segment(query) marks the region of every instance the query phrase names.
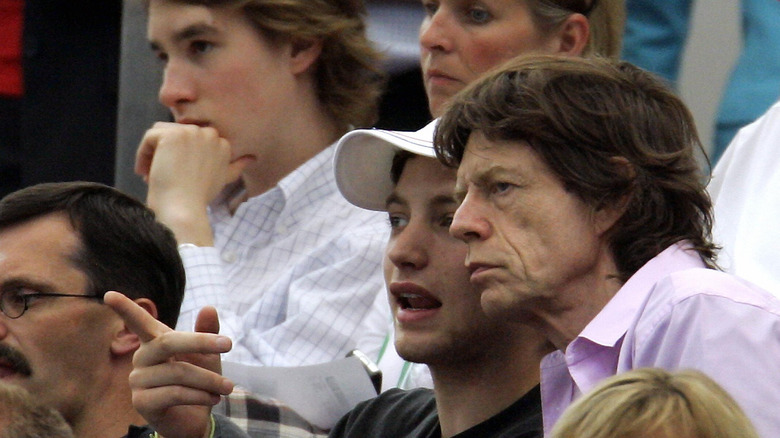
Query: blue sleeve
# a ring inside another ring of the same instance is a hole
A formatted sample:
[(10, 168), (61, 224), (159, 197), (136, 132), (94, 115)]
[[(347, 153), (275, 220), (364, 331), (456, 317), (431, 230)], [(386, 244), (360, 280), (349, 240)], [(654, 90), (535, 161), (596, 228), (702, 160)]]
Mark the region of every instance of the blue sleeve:
[(660, 75), (672, 83), (676, 82), (679, 72), (680, 63), (688, 32), (692, 5), (692, 0), (626, 0), (627, 15), (623, 47), (622, 58), (640, 67)]

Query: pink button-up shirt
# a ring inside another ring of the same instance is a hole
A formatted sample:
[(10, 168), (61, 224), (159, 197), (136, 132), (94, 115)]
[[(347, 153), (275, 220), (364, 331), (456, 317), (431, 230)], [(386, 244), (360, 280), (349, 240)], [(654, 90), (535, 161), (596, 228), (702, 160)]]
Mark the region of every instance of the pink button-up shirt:
[(541, 369), (541, 386), (545, 432), (549, 432), (562, 413), (576, 398), (590, 390), (601, 380), (615, 374), (640, 367), (656, 367), (670, 370), (697, 369), (709, 375), (733, 396), (753, 422), (760, 435), (767, 438), (780, 436), (780, 315), (780, 301), (764, 290), (734, 276), (705, 268), (698, 254), (682, 243), (668, 248), (636, 272), (564, 352), (556, 351), (543, 358)]

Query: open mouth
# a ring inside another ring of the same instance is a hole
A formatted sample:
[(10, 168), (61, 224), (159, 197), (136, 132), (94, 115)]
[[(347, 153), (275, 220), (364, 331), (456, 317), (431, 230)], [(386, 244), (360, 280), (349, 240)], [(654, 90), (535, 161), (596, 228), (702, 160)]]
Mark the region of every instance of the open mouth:
[(441, 302), (432, 298), (414, 294), (403, 294), (397, 298), (400, 306), (403, 310), (409, 310), (414, 311), (435, 309), (441, 307)]

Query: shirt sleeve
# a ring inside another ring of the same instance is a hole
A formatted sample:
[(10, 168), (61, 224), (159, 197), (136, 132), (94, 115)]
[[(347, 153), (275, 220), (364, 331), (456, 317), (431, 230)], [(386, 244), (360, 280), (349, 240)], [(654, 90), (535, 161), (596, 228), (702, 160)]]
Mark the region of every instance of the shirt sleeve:
[[(634, 350), (634, 362), (630, 368), (649, 367), (658, 367), (671, 370), (694, 369), (704, 372), (730, 393), (753, 422), (761, 436), (775, 436), (780, 427), (780, 418), (777, 414), (777, 407), (780, 403), (780, 375), (777, 371), (777, 362), (780, 357), (780, 317), (776, 306), (769, 301), (762, 303), (762, 298), (745, 300), (722, 294), (710, 294), (705, 291), (688, 297), (678, 302), (670, 301), (665, 309), (654, 314), (654, 318), (637, 327), (636, 343), (631, 346)], [(739, 289), (743, 287), (733, 277), (724, 281), (719, 287)], [(728, 277), (722, 274), (721, 280)]]
[(691, 14), (692, 0), (626, 0), (627, 16), (623, 41), (623, 49), (621, 58), (647, 70), (657, 73), (673, 83), (677, 82), (683, 50), (688, 32)]
[(342, 235), (316, 248), (296, 265), (290, 266), (263, 291), (256, 292), (258, 297), (246, 309), (236, 309), (228, 293), (227, 277), (217, 248), (188, 248), (181, 251), (187, 274), (187, 287), (177, 329), (192, 330), (199, 310), (206, 305), (218, 308), (221, 333), (233, 339), (233, 350), (225, 355), (224, 359), (238, 362), (272, 366), (296, 366), (326, 362), (342, 356), (355, 347), (359, 326), (370, 310), (377, 293), (383, 286), (381, 263), (386, 234), (375, 232), (376, 226), (366, 226), (347, 235)]
[(238, 320), (230, 318), (224, 309), (228, 308), (230, 300), (227, 291), (227, 281), (218, 249), (213, 247), (187, 247), (179, 250), (186, 273), (186, 286), (176, 329), (183, 331), (193, 331), (198, 313), (205, 306), (212, 306), (218, 309), (220, 322), (220, 332), (234, 339), (234, 334), (240, 332), (241, 328)]

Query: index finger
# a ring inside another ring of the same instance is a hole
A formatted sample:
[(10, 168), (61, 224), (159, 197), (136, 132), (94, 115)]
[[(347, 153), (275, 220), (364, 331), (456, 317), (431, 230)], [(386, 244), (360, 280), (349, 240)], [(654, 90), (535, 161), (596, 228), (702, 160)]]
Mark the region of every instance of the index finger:
[(146, 343), (154, 339), (164, 333), (173, 330), (158, 320), (143, 308), (121, 293), (110, 291), (105, 293), (104, 298), (104, 303), (117, 313), (124, 321), (128, 328), (140, 338), (142, 342)]
[(134, 168), (134, 172), (139, 175), (148, 176), (151, 165), (159, 137), (159, 133), (152, 128), (150, 128), (144, 135), (136, 153)]

